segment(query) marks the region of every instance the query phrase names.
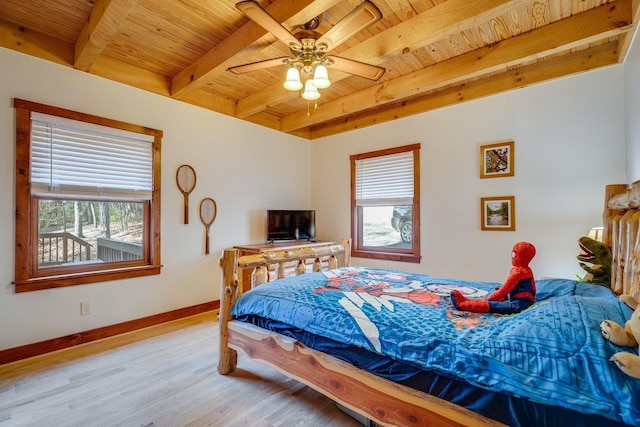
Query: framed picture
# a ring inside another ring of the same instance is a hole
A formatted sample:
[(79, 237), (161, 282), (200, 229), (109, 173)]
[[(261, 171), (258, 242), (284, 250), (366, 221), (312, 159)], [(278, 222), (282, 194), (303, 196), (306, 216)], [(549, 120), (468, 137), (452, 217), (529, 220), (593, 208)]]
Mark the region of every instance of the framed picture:
[(481, 197), (481, 229), (484, 230), (509, 231), (515, 231), (515, 196), (503, 196), (501, 197)]
[(490, 178), (512, 176), (514, 175), (514, 142), (512, 140), (480, 146), (480, 178)]

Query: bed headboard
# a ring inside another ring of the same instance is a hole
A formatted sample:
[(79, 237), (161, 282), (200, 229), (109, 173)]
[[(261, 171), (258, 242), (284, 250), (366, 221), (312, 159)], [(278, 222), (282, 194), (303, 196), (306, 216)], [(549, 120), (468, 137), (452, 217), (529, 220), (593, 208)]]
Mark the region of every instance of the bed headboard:
[(611, 289), (618, 294), (631, 294), (636, 300), (640, 301), (640, 229), (639, 225), (640, 215), (640, 180), (630, 185), (622, 184), (607, 185), (605, 193), (605, 203), (603, 215), (603, 243), (611, 247), (612, 255), (612, 278)]

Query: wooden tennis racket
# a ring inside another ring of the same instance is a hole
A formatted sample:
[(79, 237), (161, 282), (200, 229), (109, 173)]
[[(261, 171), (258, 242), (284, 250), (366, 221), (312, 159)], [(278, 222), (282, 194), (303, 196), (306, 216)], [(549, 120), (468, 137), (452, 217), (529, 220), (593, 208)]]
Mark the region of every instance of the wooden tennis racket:
[(199, 209), (200, 213), (200, 218), (205, 227), (205, 254), (209, 254), (210, 226), (214, 221), (216, 217), (217, 213), (217, 206), (215, 201), (211, 198), (205, 198), (201, 200)]
[(176, 178), (177, 185), (184, 197), (184, 224), (189, 224), (189, 196), (195, 187), (196, 183), (196, 173), (192, 166), (186, 165), (182, 165), (177, 169)]

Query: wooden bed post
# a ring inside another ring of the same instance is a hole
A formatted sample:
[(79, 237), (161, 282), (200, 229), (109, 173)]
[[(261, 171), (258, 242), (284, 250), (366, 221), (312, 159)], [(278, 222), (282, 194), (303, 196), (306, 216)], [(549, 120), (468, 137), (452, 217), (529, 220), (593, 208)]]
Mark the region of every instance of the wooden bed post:
[(612, 248), (612, 231), (611, 227), (612, 219), (618, 214), (619, 210), (617, 209), (609, 209), (608, 204), (609, 200), (615, 195), (626, 192), (628, 185), (626, 184), (611, 184), (606, 186), (603, 217), (603, 243)]
[(344, 248), (344, 250), (341, 261), (340, 259), (337, 266), (341, 267), (350, 266), (351, 264), (351, 240), (348, 238), (343, 238), (342, 237), (341, 244)]
[(218, 372), (223, 375), (231, 374), (235, 369), (237, 364), (237, 352), (229, 348), (228, 343), (229, 332), (228, 329), (228, 322), (232, 319), (231, 310), (238, 296), (238, 287), (237, 262), (239, 251), (236, 249), (227, 249), (223, 251), (223, 257), (219, 260), (222, 271), (222, 278), (221, 300), (219, 317), (220, 339), (220, 351), (218, 368)]

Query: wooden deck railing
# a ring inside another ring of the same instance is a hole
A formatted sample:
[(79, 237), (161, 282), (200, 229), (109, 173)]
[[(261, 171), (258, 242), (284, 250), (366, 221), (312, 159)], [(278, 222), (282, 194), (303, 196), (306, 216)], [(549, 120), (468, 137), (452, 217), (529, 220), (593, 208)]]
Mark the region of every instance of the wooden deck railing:
[(107, 262), (123, 261), (139, 259), (143, 258), (143, 248), (141, 244), (138, 244), (104, 238), (97, 238), (97, 258), (102, 261)]
[[(52, 233), (39, 233), (39, 265), (48, 267), (83, 261), (91, 261), (91, 250), (92, 244), (68, 232), (54, 232)], [(131, 243), (117, 240), (102, 238), (97, 238), (96, 243), (96, 251), (93, 262), (112, 262), (134, 260), (143, 258), (143, 249), (141, 244)]]
[(39, 264), (48, 266), (59, 265), (72, 262), (86, 261), (91, 259), (91, 245), (84, 240), (68, 232), (56, 232), (54, 233), (39, 233)]

